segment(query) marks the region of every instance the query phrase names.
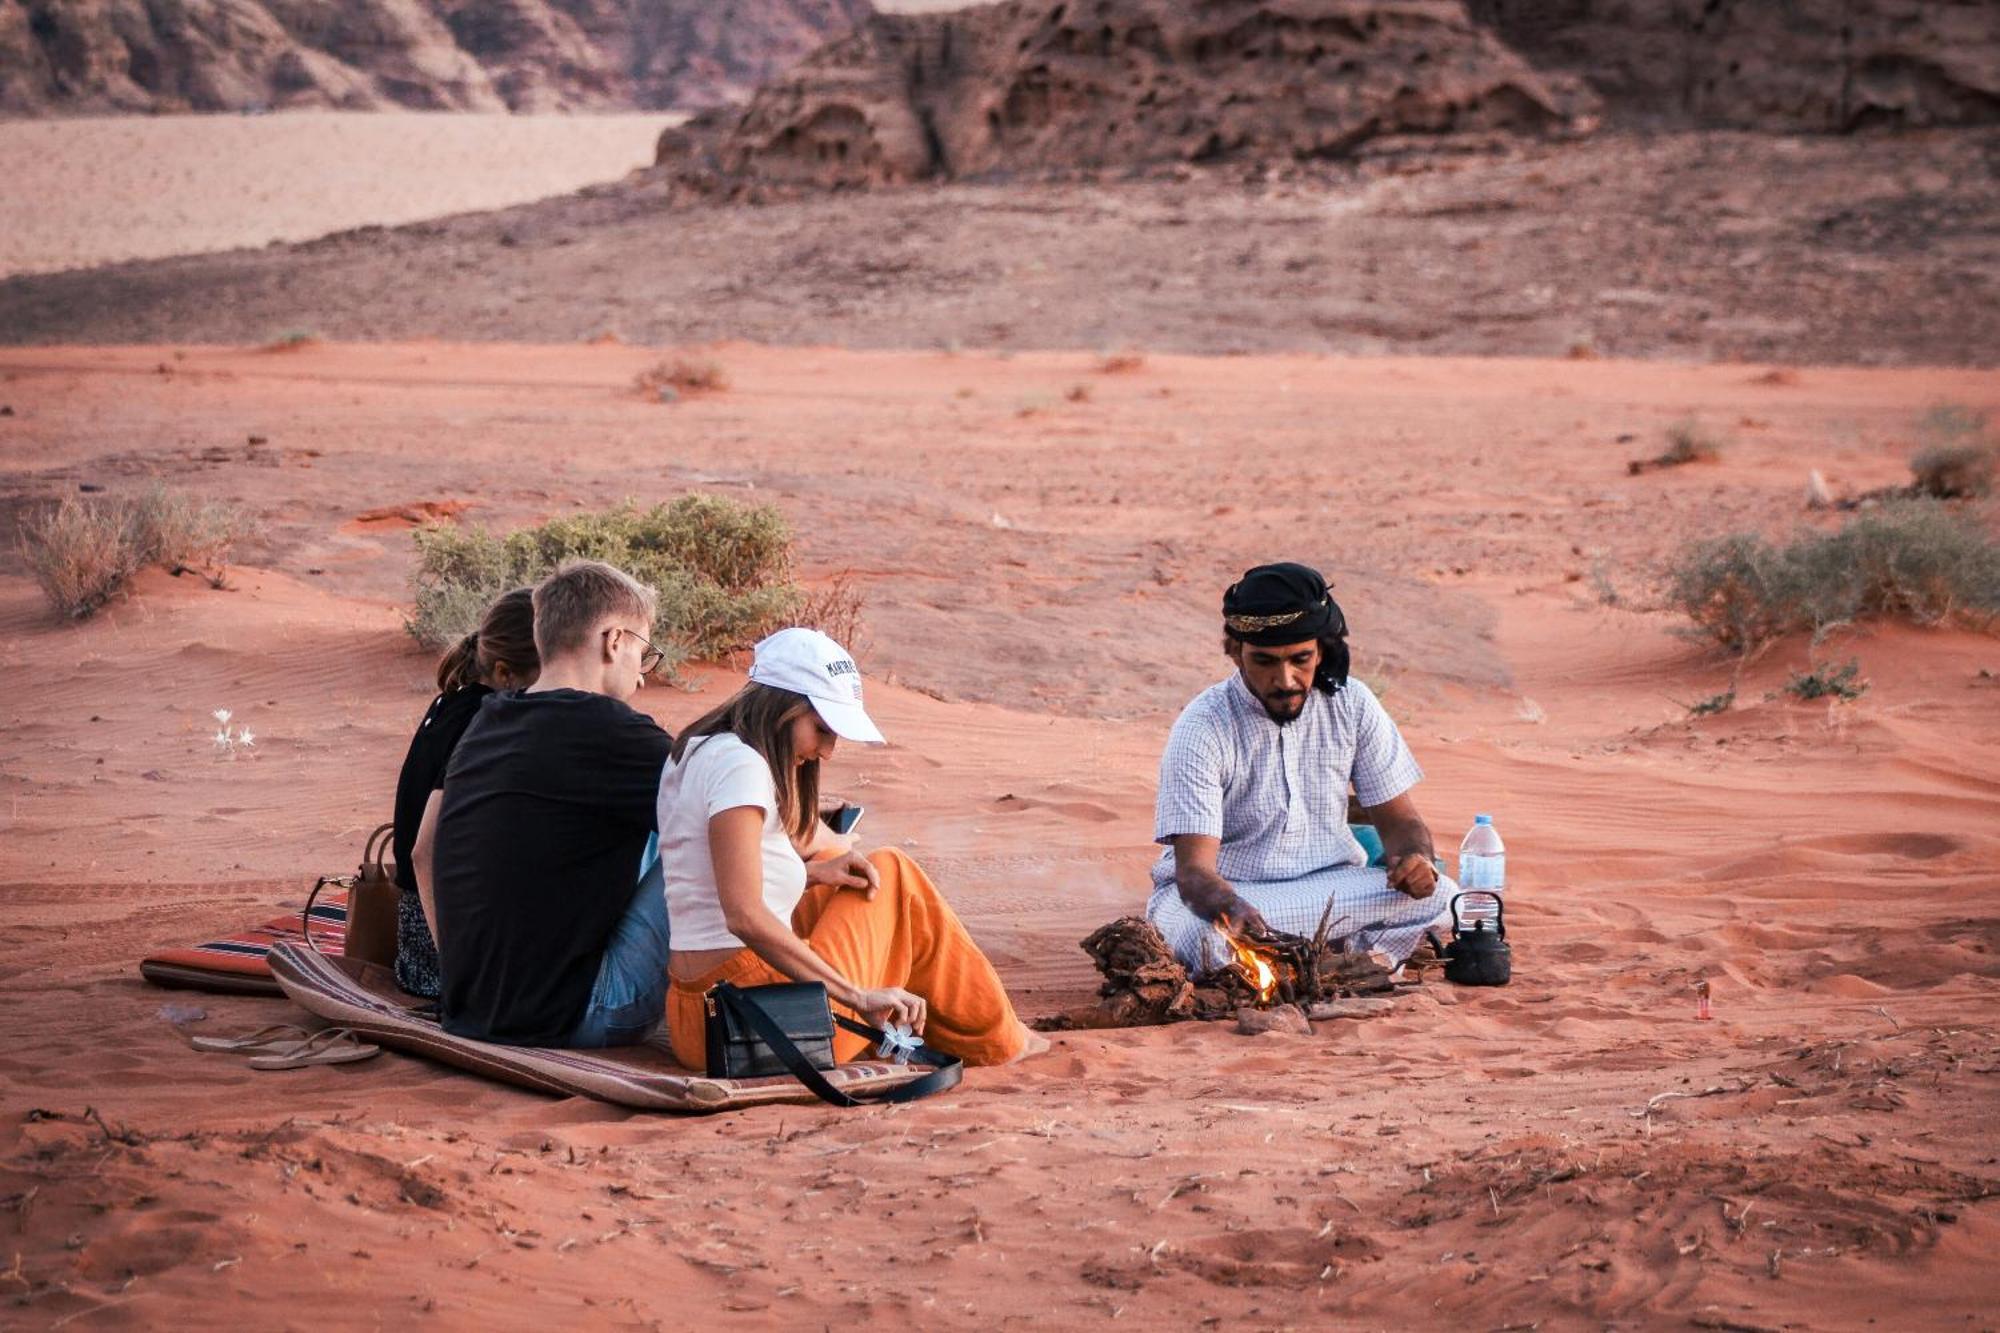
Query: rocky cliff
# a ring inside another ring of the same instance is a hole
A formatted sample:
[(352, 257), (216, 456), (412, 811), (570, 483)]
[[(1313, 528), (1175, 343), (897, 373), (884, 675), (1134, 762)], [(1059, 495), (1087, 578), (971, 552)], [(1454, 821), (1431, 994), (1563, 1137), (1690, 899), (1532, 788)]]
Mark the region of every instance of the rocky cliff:
[(827, 40), (845, 33), (870, 12), (867, 0), (0, 0), (0, 114), (135, 111), (222, 111), (298, 107), (530, 110), (703, 107), (741, 99)]
[(2000, 122), (2000, 2), (1982, 0), (1468, 0), (1472, 14), (1545, 69), (1567, 70), (1586, 78), (1621, 118), (1672, 125), (1841, 132), (1877, 126), (1918, 127)]
[(703, 141), (701, 126), (662, 139), (662, 159), (733, 180), (836, 186), (1055, 171), (1127, 169), (1172, 162), (1337, 158), (1380, 136), (1499, 130), (1538, 132), (1571, 128), (1592, 111), (1596, 99), (1572, 76), (1541, 74), (1470, 17), (1458, 0), (1010, 0), (994, 6), (951, 13), (876, 15), (847, 39), (833, 43), (760, 92), (741, 114), (714, 118), (716, 137)]

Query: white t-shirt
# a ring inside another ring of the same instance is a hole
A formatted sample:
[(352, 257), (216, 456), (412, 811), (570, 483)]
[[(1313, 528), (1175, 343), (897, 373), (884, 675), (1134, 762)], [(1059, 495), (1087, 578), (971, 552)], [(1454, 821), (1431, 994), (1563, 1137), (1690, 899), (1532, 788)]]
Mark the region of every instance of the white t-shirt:
[(768, 763), (758, 753), (734, 735), (725, 733), (691, 740), (681, 760), (668, 760), (662, 775), (656, 811), (672, 949), (693, 950), (743, 947), (743, 942), (728, 931), (720, 903), (708, 838), (710, 818), (731, 808), (756, 807), (765, 812), (761, 836), (764, 904), (788, 926), (806, 885), (806, 867), (780, 823), (776, 789)]

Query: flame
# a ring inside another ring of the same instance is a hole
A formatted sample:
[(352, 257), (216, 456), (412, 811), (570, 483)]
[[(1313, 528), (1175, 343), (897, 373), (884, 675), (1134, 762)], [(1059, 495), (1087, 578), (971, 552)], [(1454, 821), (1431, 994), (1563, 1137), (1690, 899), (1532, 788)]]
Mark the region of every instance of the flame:
[(1265, 954), (1246, 941), (1218, 926), (1217, 929), (1230, 949), (1235, 966), (1243, 976), (1257, 990), (1257, 1000), (1260, 1005), (1268, 1004), (1277, 991), (1278, 976)]

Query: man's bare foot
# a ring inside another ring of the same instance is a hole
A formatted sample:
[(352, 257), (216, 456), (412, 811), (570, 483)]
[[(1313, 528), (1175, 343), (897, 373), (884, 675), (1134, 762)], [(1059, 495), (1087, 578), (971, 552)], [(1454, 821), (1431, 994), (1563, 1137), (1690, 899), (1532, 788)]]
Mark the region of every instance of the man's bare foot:
[(1030, 1029), (1025, 1032), (1027, 1040), (1020, 1052), (1005, 1063), (1016, 1063), (1047, 1052), (1051, 1049), (1050, 1039)]

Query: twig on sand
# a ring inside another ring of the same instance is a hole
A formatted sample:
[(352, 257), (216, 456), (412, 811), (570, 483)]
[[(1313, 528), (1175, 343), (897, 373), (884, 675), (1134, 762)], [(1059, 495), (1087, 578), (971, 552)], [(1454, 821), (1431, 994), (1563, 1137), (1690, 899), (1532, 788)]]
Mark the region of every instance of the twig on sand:
[(121, 1126), (115, 1131), (93, 1107), (86, 1107), (84, 1114), (85, 1119), (92, 1120), (103, 1134), (106, 1141), (136, 1147), (144, 1145), (145, 1140), (139, 1133), (127, 1127)]
[(1880, 1014), (1891, 1023), (1896, 1032), (1901, 1033), (1903, 1025), (1884, 1006), (1876, 1005), (1873, 1010)]
[(79, 1318), (128, 1303), (137, 1298), (130, 1297), (120, 1300), (109, 1301), (83, 1307), (51, 1322), (48, 1327), (52, 1330), (63, 1326)]
[(1628, 1113), (1633, 1118), (1647, 1118), (1664, 1102), (1676, 1099), (1698, 1099), (1712, 1096), (1746, 1092), (1754, 1085), (1754, 1081), (1740, 1078), (1731, 1086), (1713, 1085), (1699, 1092), (1669, 1091), (1654, 1095), (1643, 1108)]
[[(0, 1208), (11, 1208), (17, 1211), (17, 1232), (24, 1232), (36, 1197), (41, 1186), (35, 1185), (18, 1194), (0, 1200)], [(1, 1278), (9, 1274), (0, 1274)]]
[(1165, 1196), (1154, 1207), (1154, 1212), (1164, 1208), (1181, 1194), (1198, 1187), (1201, 1180), (1225, 1174), (1218, 1172), (1208, 1172), (1206, 1173), (1194, 1173), (1184, 1177), (1173, 1185)]

